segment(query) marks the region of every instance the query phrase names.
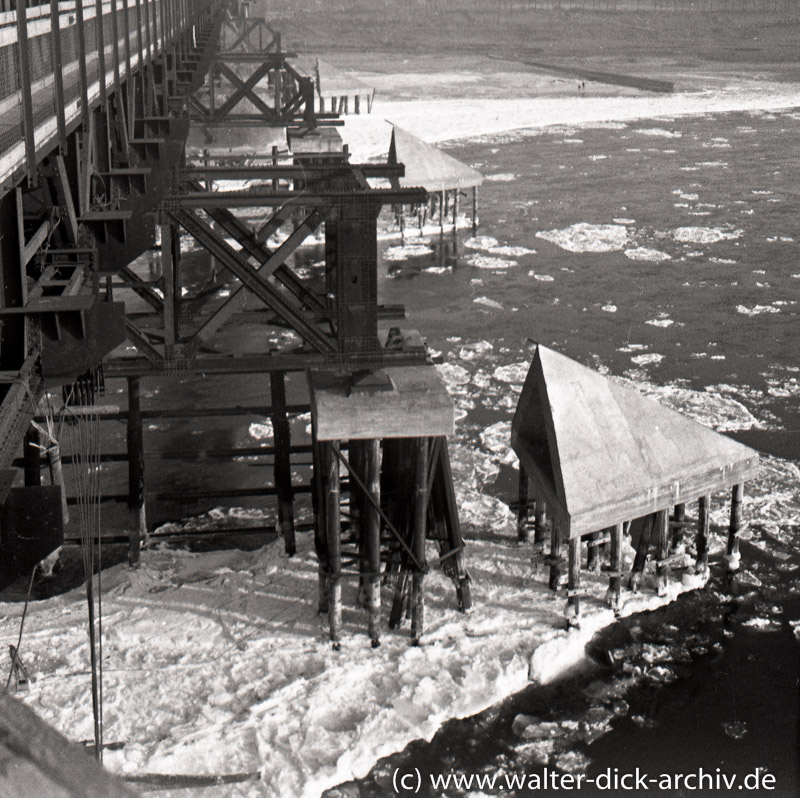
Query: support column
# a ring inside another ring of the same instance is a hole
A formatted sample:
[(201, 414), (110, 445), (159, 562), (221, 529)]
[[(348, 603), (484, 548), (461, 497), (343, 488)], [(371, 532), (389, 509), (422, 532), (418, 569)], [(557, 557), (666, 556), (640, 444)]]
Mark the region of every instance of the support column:
[(587, 547), (588, 551), (587, 556), (587, 570), (599, 573), (601, 569), (603, 542), (601, 542), (603, 538), (607, 537), (608, 529), (591, 533)]
[(180, 297), (179, 290), (176, 297), (176, 277), (178, 269), (179, 245), (179, 240), (177, 228), (173, 223), (161, 223), (161, 252), (163, 291), (165, 357), (168, 361), (174, 358), (178, 323), (177, 303)]
[(656, 588), (658, 596), (662, 596), (666, 594), (669, 581), (670, 571), (669, 558), (671, 545), (671, 537), (667, 509), (657, 512), (655, 522), (657, 537), (657, 567)]
[(655, 524), (656, 514), (651, 514), (645, 519), (638, 544), (632, 570), (630, 582), (630, 587), (633, 592), (637, 592), (641, 584), (645, 571), (646, 563), (650, 545), (653, 535)]
[(622, 574), (623, 566), (623, 554), (622, 556), (624, 524), (618, 523), (613, 528), (611, 538), (611, 574), (607, 598), (607, 602), (615, 611), (620, 609), (621, 599)]
[(127, 441), (128, 473), (129, 542), (128, 561), (132, 568), (139, 565), (141, 543), (147, 536), (146, 506), (144, 488), (144, 458), (142, 421), (140, 395), (140, 377), (127, 377), (128, 397)]
[(415, 441), (415, 457), (414, 470), (415, 478), (412, 549), (418, 564), (415, 569), (412, 579), (412, 641), (414, 645), (418, 645), (424, 630), (424, 581), (427, 508), (428, 454), (428, 438), (420, 438)]
[(476, 185), (472, 191), (472, 226), (473, 234), (477, 232), (478, 226), (478, 189)]
[(285, 373), (280, 371), (272, 371), (270, 375), (270, 396), (275, 449), (274, 453), (273, 470), (277, 498), (278, 532), (283, 537), (285, 551), (291, 558), (296, 551), (293, 504), (293, 491), (291, 471), (290, 452), (291, 443), (289, 422), (286, 414)]
[(696, 544), (696, 573), (702, 574), (708, 571), (708, 539), (710, 519), (710, 496), (699, 496), (698, 518), (698, 522)]
[(738, 483), (733, 486), (731, 494), (731, 505), (729, 531), (727, 548), (726, 567), (728, 572), (732, 572), (738, 570), (740, 563), (739, 540), (739, 535), (742, 529), (742, 515), (743, 483)]
[(684, 536), (684, 528), (686, 523), (685, 518), (685, 503), (679, 503), (674, 506), (672, 524), (672, 539), (671, 544), (672, 550), (676, 553), (682, 552), (684, 548), (683, 540)]
[(340, 488), (338, 451), (339, 443), (335, 441), (328, 441), (321, 444), (324, 465), (323, 470), (325, 505), (325, 519), (328, 554), (328, 607), (330, 636), (334, 650), (339, 650), (341, 633), (342, 617), (341, 554), (340, 527)]
[(456, 188), (453, 195), (452, 213), (453, 225), (453, 231), (457, 230), (457, 221), (459, 205), (459, 192)]
[(546, 514), (545, 503), (540, 499), (535, 499), (534, 512), (534, 549), (541, 553), (544, 549), (547, 538), (546, 519)]
[(517, 526), (518, 540), (525, 543), (528, 539), (528, 527), (529, 513), (528, 509), (529, 491), (529, 482), (527, 474), (521, 462), (519, 463), (519, 480), (518, 503)]
[(380, 439), (372, 439), (364, 443), (364, 463), (365, 485), (374, 502), (364, 501), (363, 531), (366, 542), (365, 552), (368, 577), (367, 586), (368, 630), (372, 646), (377, 647), (380, 643), (380, 616), (381, 602), (380, 587), (381, 583), (380, 536), (380, 519), (377, 507), (380, 507)]
[(554, 519), (551, 529), (551, 549), (549, 558), (550, 564), (549, 587), (553, 590), (559, 590), (563, 585), (563, 575), (562, 540), (562, 531), (559, 524)]
[(567, 619), (569, 626), (578, 626), (580, 619), (580, 574), (581, 552), (581, 540), (579, 536), (569, 540), (568, 545), (568, 564)]

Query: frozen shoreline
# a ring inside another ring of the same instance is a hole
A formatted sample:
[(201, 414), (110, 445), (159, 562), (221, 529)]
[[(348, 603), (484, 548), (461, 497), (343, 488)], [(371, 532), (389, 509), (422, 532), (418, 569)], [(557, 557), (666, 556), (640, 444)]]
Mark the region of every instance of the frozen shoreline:
[(534, 132), (539, 128), (560, 126), (580, 128), (641, 120), (736, 112), (764, 112), (800, 107), (800, 85), (753, 80), (738, 82), (729, 86), (664, 95), (581, 97), (561, 97), (501, 99), (470, 99), (387, 101), (376, 98), (370, 116), (348, 116), (341, 135), (349, 145), (354, 163), (387, 154), (392, 123), (431, 143), (499, 136), (506, 133)]

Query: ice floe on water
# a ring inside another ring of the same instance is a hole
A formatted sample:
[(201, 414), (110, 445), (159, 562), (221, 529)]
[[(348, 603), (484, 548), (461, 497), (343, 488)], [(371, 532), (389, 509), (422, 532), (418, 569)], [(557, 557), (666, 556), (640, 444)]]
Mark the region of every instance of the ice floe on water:
[(776, 314), (781, 312), (781, 309), (773, 304), (771, 305), (755, 305), (750, 307), (740, 304), (736, 306), (737, 313), (748, 316), (754, 316), (766, 314)]
[(523, 361), (497, 367), (493, 373), (494, 378), (500, 382), (512, 384), (521, 386), (524, 382), (530, 367), (530, 361)]
[(485, 296), (481, 296), (474, 299), (473, 302), (474, 303), (491, 308), (497, 310), (503, 310), (503, 305), (500, 303)]
[(724, 240), (734, 240), (740, 238), (743, 234), (742, 229), (734, 228), (686, 226), (677, 228), (672, 233), (674, 239), (679, 242), (699, 244), (714, 243)]
[(495, 256), (512, 257), (519, 257), (530, 254), (535, 254), (536, 250), (522, 246), (500, 245), (497, 239), (491, 236), (474, 236), (464, 241), (464, 246), (469, 249), (481, 250)]
[(517, 179), (518, 176), (512, 173), (499, 173), (497, 174), (489, 174), (484, 176), (484, 181), (495, 182), (511, 182)]
[(584, 252), (609, 252), (623, 250), (628, 240), (628, 230), (625, 225), (617, 224), (594, 224), (581, 222), (562, 229), (536, 232), (536, 236), (552, 243), (567, 251), (579, 253)]
[(499, 270), (511, 268), (518, 265), (517, 261), (478, 253), (474, 253), (467, 258), (466, 262), (475, 268), (491, 270)]
[(632, 357), (631, 361), (637, 365), (641, 366), (660, 363), (664, 359), (664, 355), (656, 353), (648, 353)]
[(652, 326), (664, 328), (670, 327), (674, 324), (674, 320), (667, 318), (657, 318), (655, 319), (646, 320), (645, 323)]
[(674, 138), (679, 138), (683, 135), (681, 131), (673, 130), (669, 130), (661, 128), (640, 128), (633, 130), (633, 132), (642, 135), (657, 137)]
[[(533, 270), (528, 272), (528, 276), (532, 276), (535, 280), (543, 282), (552, 282), (555, 278), (550, 275), (546, 274), (541, 274), (537, 273)], [(797, 276), (800, 277), (800, 275)]]
[(694, 420), (720, 432), (758, 428), (764, 425), (735, 396), (739, 395), (739, 391), (727, 391), (724, 386), (710, 386), (700, 391), (672, 384), (656, 385), (645, 380), (632, 380), (622, 377), (613, 377), (618, 381), (663, 404), (688, 416)]
[(256, 440), (267, 440), (273, 438), (273, 427), (271, 422), (268, 418), (261, 422), (254, 422), (249, 425), (249, 435)]
[(633, 219), (627, 218), (615, 218), (611, 220), (616, 224), (627, 225), (633, 225), (637, 222)]
[(644, 247), (629, 248), (624, 250), (624, 255), (631, 260), (655, 262), (660, 262), (671, 259), (670, 255), (662, 251), (656, 249)]
[(400, 261), (405, 260), (411, 257), (417, 257), (430, 255), (434, 252), (433, 248), (425, 244), (417, 243), (414, 243), (405, 245), (388, 247), (383, 253), (384, 260), (389, 261)]
[(601, 307), (601, 310), (608, 313), (613, 313), (617, 312), (618, 308), (616, 305), (612, 304), (606, 304)]

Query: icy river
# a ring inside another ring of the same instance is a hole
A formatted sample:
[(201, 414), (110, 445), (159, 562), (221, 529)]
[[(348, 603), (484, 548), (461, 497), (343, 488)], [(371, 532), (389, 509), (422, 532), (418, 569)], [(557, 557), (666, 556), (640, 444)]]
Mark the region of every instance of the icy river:
[[(391, 795), (394, 774), (420, 769), (420, 795), (551, 794), (542, 790), (430, 786), (429, 774), (581, 774), (595, 778), (609, 769), (736, 774), (768, 773), (776, 779), (771, 795), (797, 795), (800, 525), (800, 278), (797, 165), (800, 161), (800, 91), (795, 84), (751, 83), (657, 98), (592, 97), (515, 104), (520, 129), (508, 131), (508, 110), (488, 101), (437, 103), (441, 117), (419, 102), (376, 102), (374, 112), (440, 142), (449, 153), (481, 170), (480, 229), (382, 240), (380, 301), (406, 305), (409, 325), (425, 335), (457, 408), (457, 431), (451, 450), (477, 608), (466, 617), (457, 613), (451, 584), (437, 574), (430, 576), (426, 644), (412, 649), (405, 631), (385, 634), (380, 649), (369, 649), (355, 595), (345, 592), (343, 651), (333, 656), (316, 608), (316, 566), (309, 534), (300, 534), (298, 555), (287, 561), (278, 541), (252, 551), (193, 552), (163, 547), (145, 552), (138, 572), (118, 565), (104, 573), (104, 630), (106, 766), (122, 774), (231, 775), (230, 784), (174, 790), (149, 785), (160, 795), (245, 796)], [(746, 486), (744, 512), (750, 523), (739, 576), (726, 584), (718, 562), (727, 514), (721, 496), (714, 501), (712, 580), (664, 608), (648, 584), (617, 621), (603, 606), (601, 582), (586, 603), (587, 628), (567, 639), (563, 627), (564, 597), (551, 594), (514, 533), (515, 460), (507, 445), (510, 423), (535, 340), (554, 348), (764, 452), (760, 477)], [(83, 593), (75, 590), (30, 606), (22, 655), (36, 681), (23, 699), (74, 740), (92, 737)], [(268, 419), (253, 419), (234, 430), (154, 420), (144, 433), (152, 449), (185, 448), (192, 440), (225, 447), (272, 442)], [(213, 404), (225, 391), (254, 404), (266, 389), (251, 379), (225, 383), (209, 378), (204, 387), (177, 380), (149, 387), (145, 398)], [(242, 485), (261, 483), (269, 459), (254, 457), (229, 465)], [(0, 643), (16, 642), (21, 605), (0, 605)], [(246, 508), (204, 516), (210, 526), (263, 520), (265, 513)], [(162, 463), (150, 472), (176, 489), (203, 487), (174, 466)], [(237, 334), (243, 351), (263, 350), (273, 332), (242, 327)], [(296, 267), (314, 277), (322, 254), (307, 248)], [(364, 126), (354, 134), (354, 151), (369, 154), (370, 136)], [(199, 472), (202, 483), (216, 488), (221, 472), (209, 465)], [(307, 416), (292, 425), (297, 440), (307, 433)], [(197, 286), (205, 283), (207, 266), (197, 262)], [(712, 794), (678, 789), (647, 794)]]

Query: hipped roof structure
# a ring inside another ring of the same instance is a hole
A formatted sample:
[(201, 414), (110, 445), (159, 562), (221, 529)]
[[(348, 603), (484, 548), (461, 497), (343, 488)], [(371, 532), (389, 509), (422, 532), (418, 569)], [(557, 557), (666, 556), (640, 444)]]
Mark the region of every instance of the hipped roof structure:
[(393, 128), (389, 152), (389, 163), (401, 163), (405, 165), (405, 176), (399, 179), (400, 187), (412, 187), (421, 186), (430, 192), (468, 188), (481, 185), (484, 179), (481, 173), (443, 152), (433, 145), (422, 140), (396, 125)]
[(543, 500), (554, 522), (560, 525), (565, 538), (572, 538), (683, 503), (742, 482), (755, 474), (759, 456), (753, 449), (738, 443), (546, 347), (539, 345), (525, 382), (512, 424), (511, 444), (531, 480), (534, 498)]

